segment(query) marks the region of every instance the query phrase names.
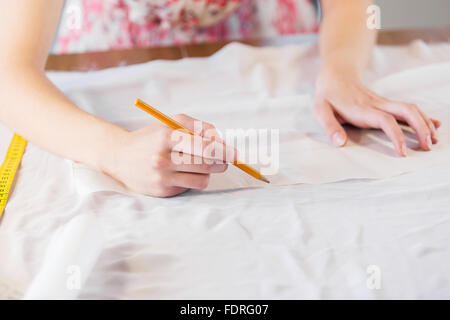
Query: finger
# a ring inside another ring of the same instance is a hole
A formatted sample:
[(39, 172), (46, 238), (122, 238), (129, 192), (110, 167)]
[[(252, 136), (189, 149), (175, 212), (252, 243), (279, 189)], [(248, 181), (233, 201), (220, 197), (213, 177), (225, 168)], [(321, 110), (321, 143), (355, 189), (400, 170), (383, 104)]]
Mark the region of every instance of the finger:
[(346, 123), (344, 119), (339, 114), (335, 114), (336, 118), (336, 119), (341, 125)]
[(333, 143), (335, 145), (340, 147), (345, 145), (347, 141), (347, 135), (345, 131), (337, 119), (335, 115), (331, 105), (326, 101), (322, 99), (315, 100), (315, 103), (313, 109), (315, 117), (321, 126), (324, 130), (328, 137)]
[(163, 189), (156, 192), (152, 192), (148, 194), (152, 196), (163, 197), (172, 197), (185, 192), (188, 191), (188, 188), (174, 187), (167, 187)]
[(425, 121), (431, 133), (431, 139), (433, 144), (436, 144), (438, 141), (438, 135), (437, 130), (431, 118), (427, 117), (423, 111), (419, 109), (418, 110), (422, 117)]
[(224, 144), (211, 139), (198, 136), (193, 136), (178, 130), (174, 130), (171, 134), (168, 145), (169, 151), (181, 152), (185, 154), (188, 154), (213, 160), (219, 160), (223, 162), (230, 163), (237, 160), (237, 150)]
[(174, 172), (171, 176), (171, 185), (183, 188), (196, 189), (204, 189), (208, 186), (209, 182), (209, 175), (207, 174), (190, 173), (180, 172)]
[(218, 130), (211, 124), (204, 122), (203, 125), (203, 131), (201, 135), (207, 138), (209, 138), (213, 140), (216, 140), (217, 142), (224, 143), (224, 141), (222, 138), (222, 136)]
[(211, 139), (215, 139), (216, 141), (223, 142), (220, 134), (215, 127), (211, 124), (191, 117), (184, 114), (178, 114), (173, 117), (177, 121), (182, 125), (195, 133), (200, 136), (206, 137)]
[[(199, 129), (202, 122), (202, 121), (199, 120), (191, 117), (185, 114), (177, 114), (173, 116), (173, 119), (186, 128), (198, 134), (199, 134)], [(196, 124), (197, 120), (200, 123)]]
[(439, 139), (438, 131), (437, 130), (438, 126), (436, 126), (436, 120), (434, 120), (431, 118), (427, 117), (427, 116), (422, 110), (418, 109), (422, 117), (426, 122), (431, 132), (431, 140), (433, 143), (434, 144), (438, 143)]
[(174, 171), (181, 172), (186, 172), (207, 174), (214, 173), (222, 173), (226, 171), (228, 167), (227, 164), (217, 160), (212, 160), (187, 154), (183, 154), (178, 152), (172, 152), (171, 157), (171, 164), (170, 169)]
[(424, 150), (428, 151), (431, 150), (432, 141), (431, 136), (431, 132), (425, 120), (424, 120), (417, 107), (413, 105), (405, 103), (389, 101), (386, 101), (377, 107), (383, 110), (388, 112), (396, 117), (396, 119), (406, 122), (415, 132), (419, 142), (420, 147)]
[(436, 129), (439, 129), (441, 126), (441, 122), (439, 120), (431, 119), (432, 120), (434, 124)]
[[(215, 128), (215, 126), (207, 122), (202, 121), (191, 117), (184, 114), (179, 114), (174, 116), (175, 120), (177, 120), (181, 124), (198, 135), (221, 143), (225, 143), (220, 132)], [(235, 150), (236, 154), (238, 152)]]
[(367, 116), (367, 122), (369, 126), (380, 129), (387, 135), (392, 142), (397, 153), (401, 156), (405, 157), (407, 154), (407, 149), (406, 140), (402, 130), (393, 116), (385, 112), (373, 108), (369, 110)]

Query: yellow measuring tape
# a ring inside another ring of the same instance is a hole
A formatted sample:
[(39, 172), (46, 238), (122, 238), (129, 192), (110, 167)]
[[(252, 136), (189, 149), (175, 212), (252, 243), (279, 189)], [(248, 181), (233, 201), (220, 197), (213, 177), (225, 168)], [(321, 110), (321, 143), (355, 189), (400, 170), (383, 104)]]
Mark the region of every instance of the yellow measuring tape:
[(14, 134), (10, 144), (4, 161), (0, 168), (0, 219), (7, 203), (9, 193), (14, 180), (14, 178), (20, 164), (27, 142), (25, 139), (16, 134)]

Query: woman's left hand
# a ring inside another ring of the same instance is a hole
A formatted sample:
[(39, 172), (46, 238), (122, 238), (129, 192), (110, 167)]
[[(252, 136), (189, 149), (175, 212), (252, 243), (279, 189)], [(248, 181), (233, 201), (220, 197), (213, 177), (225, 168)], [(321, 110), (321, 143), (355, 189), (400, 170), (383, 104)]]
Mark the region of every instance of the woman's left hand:
[(356, 75), (349, 74), (344, 70), (332, 70), (324, 68), (319, 75), (316, 86), (316, 95), (313, 108), (314, 114), (330, 139), (337, 146), (344, 146), (347, 141), (347, 134), (341, 125), (346, 123), (362, 128), (375, 128), (383, 130), (392, 142), (397, 153), (401, 156), (406, 156), (407, 148), (405, 136), (399, 125), (398, 121), (407, 123), (415, 132), (421, 149), (430, 151), (432, 144), (438, 142), (437, 130), (440, 126), (440, 122), (429, 117), (414, 104), (389, 100), (376, 94), (364, 86)]

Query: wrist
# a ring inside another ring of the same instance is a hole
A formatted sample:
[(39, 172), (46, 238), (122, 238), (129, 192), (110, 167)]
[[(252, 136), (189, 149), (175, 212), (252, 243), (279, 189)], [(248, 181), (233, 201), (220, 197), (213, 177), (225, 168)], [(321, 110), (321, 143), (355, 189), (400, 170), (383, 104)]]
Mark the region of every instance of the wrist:
[(355, 66), (347, 63), (339, 62), (334, 63), (327, 63), (322, 66), (319, 76), (324, 77), (331, 79), (341, 79), (343, 78), (354, 81), (359, 82), (361, 81), (361, 74)]
[(119, 161), (119, 156), (123, 147), (127, 144), (128, 137), (130, 133), (126, 130), (120, 127), (113, 125), (111, 125), (104, 129), (102, 138), (100, 143), (100, 147), (97, 148), (96, 165), (96, 169), (100, 171), (109, 175), (114, 176), (115, 169), (120, 160)]

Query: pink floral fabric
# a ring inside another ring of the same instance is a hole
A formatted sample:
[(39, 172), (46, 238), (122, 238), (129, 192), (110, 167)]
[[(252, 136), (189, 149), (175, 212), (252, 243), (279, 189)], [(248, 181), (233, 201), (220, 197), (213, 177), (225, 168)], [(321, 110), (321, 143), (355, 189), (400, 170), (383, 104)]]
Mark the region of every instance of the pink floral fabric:
[(235, 39), (243, 39), (251, 37), (268, 37), (280, 34), (308, 33), (317, 32), (318, 26), (315, 9), (312, 0), (66, 0), (66, 3), (52, 53), (71, 53), (140, 47), (164, 46)]

